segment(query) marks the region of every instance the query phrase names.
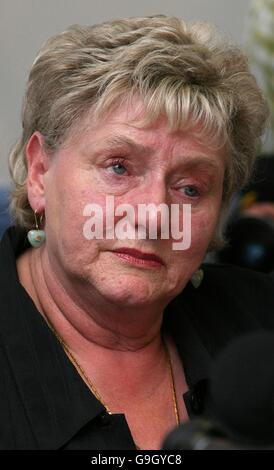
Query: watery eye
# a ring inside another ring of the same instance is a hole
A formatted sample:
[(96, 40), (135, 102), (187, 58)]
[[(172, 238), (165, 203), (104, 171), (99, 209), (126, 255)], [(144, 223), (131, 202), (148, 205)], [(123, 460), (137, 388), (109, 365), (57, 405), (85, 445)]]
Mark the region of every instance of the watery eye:
[(126, 169), (121, 163), (117, 163), (117, 164), (112, 165), (113, 170), (116, 174), (123, 175), (126, 171)]
[(198, 190), (195, 187), (191, 186), (187, 186), (183, 188), (182, 187), (182, 191), (189, 197), (197, 197), (199, 194)]

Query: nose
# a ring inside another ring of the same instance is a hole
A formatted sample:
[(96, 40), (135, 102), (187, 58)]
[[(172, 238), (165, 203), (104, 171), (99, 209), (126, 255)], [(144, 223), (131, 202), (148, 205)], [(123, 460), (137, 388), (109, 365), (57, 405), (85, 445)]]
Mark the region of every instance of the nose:
[(136, 199), (135, 212), (135, 229), (138, 233), (138, 238), (149, 239), (168, 238), (170, 227), (170, 219), (168, 195), (167, 187), (163, 178), (158, 178), (151, 181), (141, 188), (140, 189), (139, 195)]

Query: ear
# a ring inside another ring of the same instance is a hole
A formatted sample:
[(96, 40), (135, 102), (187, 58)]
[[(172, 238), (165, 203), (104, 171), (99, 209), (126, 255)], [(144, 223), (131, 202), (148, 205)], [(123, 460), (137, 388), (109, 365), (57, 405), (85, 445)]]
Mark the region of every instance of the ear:
[(48, 169), (49, 165), (49, 157), (46, 153), (44, 147), (44, 137), (40, 132), (36, 131), (32, 135), (28, 142), (26, 149), (26, 155), (28, 170), (27, 184), (28, 198), (31, 207), (39, 213), (43, 212), (45, 208), (45, 197), (44, 176)]

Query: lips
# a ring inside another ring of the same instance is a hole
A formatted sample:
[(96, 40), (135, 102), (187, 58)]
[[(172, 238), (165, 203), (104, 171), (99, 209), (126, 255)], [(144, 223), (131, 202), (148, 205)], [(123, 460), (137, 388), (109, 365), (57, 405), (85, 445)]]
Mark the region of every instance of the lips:
[(121, 248), (113, 251), (118, 254), (120, 253), (121, 254), (128, 255), (131, 257), (136, 258), (140, 260), (149, 261), (164, 265), (164, 263), (162, 259), (156, 255), (151, 253), (146, 253), (135, 249), (127, 248)]

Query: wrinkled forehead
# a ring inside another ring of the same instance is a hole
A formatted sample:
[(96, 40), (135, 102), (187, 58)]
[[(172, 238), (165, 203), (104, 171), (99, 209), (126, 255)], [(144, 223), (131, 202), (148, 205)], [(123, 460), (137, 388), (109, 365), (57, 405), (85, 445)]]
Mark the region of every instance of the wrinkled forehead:
[(137, 138), (145, 135), (151, 145), (158, 144), (167, 145), (171, 142), (175, 143), (180, 142), (185, 135), (191, 135), (193, 140), (202, 147), (207, 149), (217, 151), (219, 150), (226, 154), (226, 141), (222, 133), (217, 131), (213, 124), (211, 127), (201, 119), (196, 119), (190, 115), (187, 121), (182, 118), (181, 126), (172, 122), (172, 109), (169, 114), (159, 108), (158, 112), (152, 113), (145, 102), (137, 96), (127, 97), (113, 104), (111, 108), (103, 108), (91, 107), (83, 118), (81, 122), (72, 129), (71, 136), (77, 139), (84, 137), (96, 130), (96, 135), (102, 132), (105, 136), (109, 130), (109, 142), (118, 143), (122, 142), (121, 131), (124, 135), (124, 141), (127, 142), (127, 134), (136, 135)]
[(73, 144), (77, 153), (87, 159), (96, 158), (100, 155), (130, 156), (137, 159), (147, 165), (160, 165), (168, 171), (172, 171), (181, 167), (192, 169), (216, 172), (216, 176), (222, 176), (226, 165), (226, 156), (225, 149), (221, 147), (214, 148), (211, 141), (195, 122), (181, 129), (173, 130), (169, 128), (167, 116), (161, 115), (150, 121), (146, 120), (146, 109), (143, 103), (137, 101), (131, 104), (127, 102), (112, 109), (103, 115), (97, 117), (92, 112), (86, 119), (83, 126), (79, 126)]

